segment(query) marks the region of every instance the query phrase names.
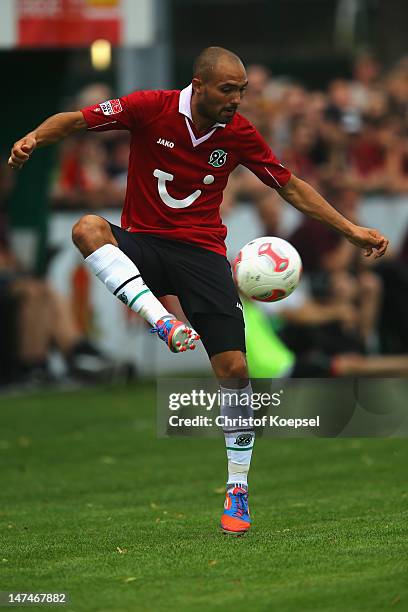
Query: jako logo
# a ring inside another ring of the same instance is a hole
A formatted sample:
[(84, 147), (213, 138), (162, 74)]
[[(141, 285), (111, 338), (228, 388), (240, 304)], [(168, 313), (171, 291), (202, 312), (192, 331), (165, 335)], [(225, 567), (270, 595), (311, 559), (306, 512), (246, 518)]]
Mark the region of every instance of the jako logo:
[(167, 147), (172, 148), (174, 147), (174, 143), (170, 141), (166, 140), (162, 138), (160, 138), (157, 140), (157, 144), (160, 144)]

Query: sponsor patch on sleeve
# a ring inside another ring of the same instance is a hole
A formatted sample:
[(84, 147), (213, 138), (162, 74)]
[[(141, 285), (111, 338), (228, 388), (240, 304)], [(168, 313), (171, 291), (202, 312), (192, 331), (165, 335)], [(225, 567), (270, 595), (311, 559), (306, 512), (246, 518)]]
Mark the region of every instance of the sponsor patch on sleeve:
[(108, 116), (111, 115), (121, 113), (122, 109), (121, 103), (119, 99), (112, 99), (114, 100), (109, 100), (104, 102), (99, 105), (104, 115)]

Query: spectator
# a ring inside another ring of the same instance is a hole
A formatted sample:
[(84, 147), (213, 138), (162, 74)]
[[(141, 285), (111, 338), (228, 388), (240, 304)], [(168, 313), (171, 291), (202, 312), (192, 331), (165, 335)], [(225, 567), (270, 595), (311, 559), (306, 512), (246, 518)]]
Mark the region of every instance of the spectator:
[(408, 62), (406, 58), (403, 58), (390, 73), (386, 79), (386, 89), (389, 99), (390, 112), (394, 115), (398, 116), (406, 122), (408, 118), (407, 114), (408, 110)]
[(339, 126), (344, 133), (354, 133), (360, 130), (361, 124), (361, 114), (352, 97), (352, 91), (349, 82), (343, 79), (335, 79), (329, 83), (329, 102), (326, 111), (326, 117), (335, 124)]
[(351, 92), (351, 98), (354, 105), (362, 112), (366, 111), (373, 89), (378, 86), (381, 68), (381, 67), (377, 59), (370, 52), (365, 52), (356, 58), (353, 68), (353, 79), (350, 84)]
[(68, 208), (72, 209), (79, 208), (95, 209), (102, 208), (110, 204), (106, 188), (109, 179), (106, 167), (108, 162), (106, 150), (101, 143), (91, 135), (86, 134), (67, 141), (60, 150), (61, 160), (59, 171), (52, 193), (53, 203), (60, 208)]
[[(66, 363), (67, 370), (72, 376), (93, 374), (107, 370), (113, 366), (78, 330), (69, 303), (62, 299), (46, 280), (33, 276), (24, 270), (12, 250), (8, 237), (7, 219), (5, 209), (7, 196), (12, 186), (10, 173), (4, 162), (0, 168), (0, 302), (10, 301), (12, 305), (12, 315), (16, 318), (15, 340), (16, 353), (14, 357), (17, 363), (12, 373), (21, 382), (34, 383), (46, 383), (53, 380), (48, 368), (48, 357), (50, 349), (55, 347), (59, 350)], [(1, 320), (1, 326), (8, 325), (8, 320)]]
[(350, 164), (349, 183), (355, 188), (368, 193), (388, 192), (392, 190), (389, 170), (394, 148), (398, 142), (398, 125), (393, 118), (385, 117), (377, 120), (366, 120), (364, 129), (350, 147)]
[[(289, 240), (302, 254), (304, 270), (310, 281), (312, 293), (318, 301), (326, 304), (344, 305), (343, 311), (354, 312), (354, 317), (350, 317), (343, 327), (345, 331), (350, 330), (361, 345), (362, 350), (371, 350), (375, 344), (375, 333), (381, 301), (381, 282), (377, 275), (366, 267), (365, 260), (355, 247), (344, 238), (327, 227), (312, 219), (305, 219)], [(329, 199), (343, 214), (352, 220), (357, 221), (358, 213), (358, 193), (346, 188), (331, 193)]]
[(240, 112), (245, 116), (253, 123), (267, 141), (270, 141), (272, 137), (272, 120), (277, 108), (277, 100), (272, 99), (270, 71), (262, 65), (251, 65), (247, 67), (248, 85), (248, 89), (240, 107)]
[[(59, 163), (50, 195), (55, 207), (66, 209), (97, 209), (109, 207), (118, 207), (122, 206), (124, 196), (123, 179), (118, 176), (124, 172), (124, 167), (128, 159), (128, 137), (117, 132), (104, 132), (102, 136), (95, 137), (90, 131), (72, 136), (60, 146)], [(81, 90), (72, 106), (75, 110), (108, 99), (111, 95), (110, 89), (104, 84), (96, 83), (88, 86)]]
[(314, 159), (313, 153), (318, 143), (318, 134), (311, 124), (303, 118), (293, 120), (291, 128), (291, 142), (290, 147), (283, 151), (282, 159), (286, 166), (290, 168), (299, 177), (310, 183), (318, 190), (320, 189), (318, 168)]

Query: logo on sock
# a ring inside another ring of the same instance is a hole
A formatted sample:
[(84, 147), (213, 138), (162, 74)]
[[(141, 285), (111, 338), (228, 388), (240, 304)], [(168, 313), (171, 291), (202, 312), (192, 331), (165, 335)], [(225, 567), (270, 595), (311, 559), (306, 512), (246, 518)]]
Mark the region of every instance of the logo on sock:
[(123, 292), (117, 296), (119, 300), (121, 300), (126, 306), (128, 303), (128, 299), (125, 292)]
[(242, 434), (238, 435), (235, 441), (235, 444), (241, 447), (244, 446), (249, 446), (251, 443), (253, 438), (252, 434)]

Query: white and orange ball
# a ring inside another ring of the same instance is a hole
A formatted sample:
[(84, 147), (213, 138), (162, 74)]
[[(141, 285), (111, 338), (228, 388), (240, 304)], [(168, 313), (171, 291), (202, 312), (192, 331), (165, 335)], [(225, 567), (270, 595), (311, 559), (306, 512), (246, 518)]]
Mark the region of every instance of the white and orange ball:
[(249, 298), (264, 302), (273, 302), (283, 299), (291, 294), (299, 283), (302, 270), (302, 263), (299, 253), (289, 242), (277, 237), (262, 237), (248, 242), (240, 251), (234, 261), (233, 266), (234, 278), (240, 292)]

